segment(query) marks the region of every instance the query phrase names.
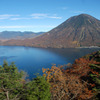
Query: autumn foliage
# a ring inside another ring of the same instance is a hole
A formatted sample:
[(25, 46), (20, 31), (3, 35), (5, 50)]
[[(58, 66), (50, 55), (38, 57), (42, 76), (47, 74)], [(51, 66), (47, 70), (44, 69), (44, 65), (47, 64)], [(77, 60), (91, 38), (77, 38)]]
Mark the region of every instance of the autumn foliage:
[[(79, 59), (76, 59), (74, 64), (69, 68), (68, 68), (65, 70), (61, 68), (64, 66), (56, 67), (56, 65), (54, 65), (50, 68), (52, 69), (43, 69), (43, 73), (44, 73), (43, 75), (45, 76), (47, 81), (51, 84), (51, 92), (52, 96), (51, 99), (54, 100), (99, 100), (97, 99), (96, 98), (96, 97), (100, 91), (99, 92), (98, 88), (100, 89), (100, 60), (99, 62), (94, 59), (95, 58), (91, 59), (93, 58), (90, 59), (90, 55), (88, 58), (83, 57)], [(97, 80), (98, 78), (99, 83), (97, 83), (95, 82), (93, 78), (97, 78), (95, 80)], [(98, 70), (94, 70), (93, 67), (98, 68)], [(95, 88), (97, 89), (94, 89)]]

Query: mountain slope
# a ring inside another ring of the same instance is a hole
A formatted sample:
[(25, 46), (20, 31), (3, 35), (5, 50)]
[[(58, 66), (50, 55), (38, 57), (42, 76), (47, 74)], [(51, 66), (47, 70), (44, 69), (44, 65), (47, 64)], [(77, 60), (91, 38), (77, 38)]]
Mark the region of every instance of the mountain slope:
[[(95, 18), (89, 15), (85, 14), (80, 14), (82, 15), (75, 16), (70, 18), (63, 23), (58, 26), (50, 31), (42, 35), (38, 36), (35, 38), (28, 39), (24, 39), (24, 40), (20, 42), (22, 43), (17, 42), (13, 41), (14, 42), (17, 44), (15, 45), (23, 45), (39, 47), (43, 47), (60, 48), (68, 48), (72, 47), (89, 46), (100, 46), (100, 20), (98, 20)], [(7, 42), (4, 43), (4, 45), (13, 45), (12, 41), (7, 41)]]
[(18, 31), (2, 31), (4, 32), (0, 32), (0, 39), (20, 39), (31, 38), (39, 35), (45, 32), (39, 32), (37, 33), (29, 31), (22, 32)]

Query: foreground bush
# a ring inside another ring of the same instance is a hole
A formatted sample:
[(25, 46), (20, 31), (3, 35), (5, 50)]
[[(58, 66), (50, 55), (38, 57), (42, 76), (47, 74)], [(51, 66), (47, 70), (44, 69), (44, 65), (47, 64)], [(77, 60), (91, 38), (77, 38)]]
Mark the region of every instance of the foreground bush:
[(26, 82), (25, 78), (24, 80), (23, 77), (26, 74), (22, 71), (19, 72), (17, 68), (14, 63), (11, 63), (11, 65), (8, 65), (8, 64), (5, 60), (3, 66), (0, 66), (0, 100), (50, 100), (50, 86), (48, 82), (46, 81), (44, 77), (40, 76), (38, 76), (31, 81), (30, 82)]

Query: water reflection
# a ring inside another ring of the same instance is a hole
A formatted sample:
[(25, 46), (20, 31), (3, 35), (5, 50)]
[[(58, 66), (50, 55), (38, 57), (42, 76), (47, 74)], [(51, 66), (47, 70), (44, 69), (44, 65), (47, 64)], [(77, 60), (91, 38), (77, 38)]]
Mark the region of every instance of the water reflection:
[(68, 60), (73, 63), (75, 59), (77, 59), (87, 54), (89, 54), (93, 52), (95, 52), (99, 50), (100, 50), (100, 48), (74, 48), (60, 49), (52, 49), (48, 48), (50, 49), (45, 49), (56, 54), (63, 57), (67, 60)]

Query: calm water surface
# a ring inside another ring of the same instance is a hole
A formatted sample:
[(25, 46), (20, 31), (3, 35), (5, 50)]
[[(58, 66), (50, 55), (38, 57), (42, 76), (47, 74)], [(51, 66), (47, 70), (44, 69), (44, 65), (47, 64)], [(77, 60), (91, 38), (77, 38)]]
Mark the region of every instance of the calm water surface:
[(82, 49), (84, 48), (71, 49), (73, 48), (69, 49), (51, 49), (35, 48), (27, 47), (11, 46), (0, 46), (0, 65), (2, 65), (4, 60), (7, 60), (10, 65), (11, 62), (15, 62), (15, 63), (19, 70), (23, 70), (28, 73), (30, 79), (34, 77), (35, 77), (34, 73), (38, 73), (42, 74), (42, 68), (51, 68), (52, 64), (56, 64), (57, 66), (60, 65), (69, 63), (73, 63), (74, 61), (74, 60), (87, 54), (95, 51), (100, 50), (100, 48), (86, 48)]

